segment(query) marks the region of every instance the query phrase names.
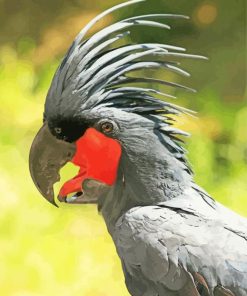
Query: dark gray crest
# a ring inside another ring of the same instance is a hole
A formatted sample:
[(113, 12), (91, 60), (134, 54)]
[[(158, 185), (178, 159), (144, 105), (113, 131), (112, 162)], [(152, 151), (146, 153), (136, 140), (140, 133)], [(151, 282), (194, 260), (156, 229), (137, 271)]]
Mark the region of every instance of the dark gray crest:
[[(185, 15), (162, 14), (152, 14), (136, 16), (122, 20), (102, 29), (88, 39), (84, 38), (89, 29), (105, 16), (116, 10), (146, 0), (131, 0), (123, 3), (107, 10), (96, 17), (85, 27), (81, 31), (75, 39), (54, 76), (47, 98), (45, 108), (45, 116), (48, 120), (53, 117), (76, 117), (80, 112), (103, 106), (118, 108), (127, 112), (133, 112), (160, 121), (160, 131), (168, 135), (167, 142), (170, 138), (174, 139), (177, 134), (187, 135), (185, 133), (172, 127), (169, 118), (169, 114), (191, 113), (191, 111), (157, 98), (157, 95), (174, 98), (173, 96), (161, 92), (154, 88), (138, 87), (134, 84), (146, 83), (155, 85), (162, 84), (170, 87), (191, 91), (195, 90), (179, 84), (149, 77), (131, 77), (127, 75), (131, 72), (144, 69), (156, 69), (163, 68), (185, 76), (190, 76), (187, 72), (178, 67), (180, 63), (169, 60), (176, 58), (206, 59), (206, 57), (184, 53), (185, 49), (180, 47), (165, 44), (155, 43), (129, 44), (119, 47), (111, 48), (118, 41), (131, 33), (127, 30), (137, 26), (159, 27), (167, 30), (171, 27), (158, 21), (160, 19), (188, 19)], [(172, 147), (177, 144), (171, 142)]]

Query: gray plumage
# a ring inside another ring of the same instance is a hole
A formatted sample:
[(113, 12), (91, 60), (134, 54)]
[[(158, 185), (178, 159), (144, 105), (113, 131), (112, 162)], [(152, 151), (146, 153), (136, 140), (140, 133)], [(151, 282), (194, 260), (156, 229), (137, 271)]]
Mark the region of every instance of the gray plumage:
[[(156, 20), (186, 19), (184, 15), (152, 14), (128, 18), (111, 25), (96, 33), (88, 39), (84, 38), (89, 29), (104, 16), (120, 8), (143, 1), (136, 0), (126, 2), (108, 10), (94, 19), (79, 33), (57, 71), (47, 97), (44, 116), (51, 130), (55, 126), (71, 118), (88, 126), (93, 126), (99, 119), (108, 118), (116, 122), (119, 129), (109, 136), (120, 141), (122, 148), (122, 152), (117, 181), (99, 201), (99, 207), (114, 241), (122, 264), (127, 286), (132, 296), (221, 296), (226, 295), (247, 296), (247, 224), (246, 220), (217, 203), (205, 192), (193, 182), (193, 173), (186, 159), (186, 152), (180, 142), (180, 136), (188, 136), (184, 132), (173, 127), (174, 116), (183, 113), (189, 114), (193, 112), (157, 97), (172, 98), (172, 96), (155, 89), (155, 85), (160, 84), (189, 91), (195, 91), (185, 86), (165, 80), (148, 77), (132, 77), (128, 74), (143, 69), (158, 69), (163, 68), (181, 75), (190, 76), (187, 72), (180, 68), (180, 63), (176, 60), (185, 58), (198, 59), (206, 59), (202, 56), (184, 53), (185, 49), (175, 46), (156, 43), (132, 44), (114, 48), (114, 43), (128, 36), (130, 32), (121, 33), (136, 26), (145, 26), (158, 27), (167, 30), (171, 27)], [(152, 83), (154, 88), (134, 85), (138, 83)]]
[[(155, 206), (137, 207), (130, 210), (117, 221), (113, 236), (119, 255), (122, 260), (130, 291), (134, 295), (214, 295), (220, 285), (237, 295), (246, 295), (247, 287), (247, 262), (246, 221), (242, 221), (232, 213), (227, 213), (220, 205), (216, 204), (215, 209), (208, 207), (192, 189), (184, 192), (182, 196), (168, 202), (164, 202)], [(203, 290), (196, 289), (196, 274), (200, 274), (208, 285)], [(233, 227), (234, 222), (238, 223), (237, 228)], [(242, 227), (242, 235), (240, 230)]]

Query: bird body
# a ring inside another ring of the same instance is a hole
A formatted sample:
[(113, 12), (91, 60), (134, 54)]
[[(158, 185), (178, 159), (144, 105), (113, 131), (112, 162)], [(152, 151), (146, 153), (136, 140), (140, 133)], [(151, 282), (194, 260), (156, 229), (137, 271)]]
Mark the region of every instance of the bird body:
[[(185, 295), (234, 295), (245, 296), (247, 289), (247, 253), (246, 220), (242, 219), (216, 203), (214, 208), (206, 204), (202, 198), (191, 188), (181, 197), (154, 206), (136, 207), (130, 210), (120, 217), (112, 234), (118, 253), (121, 258), (127, 285), (131, 294), (136, 296), (147, 295)], [(224, 287), (225, 291), (230, 290), (233, 294), (228, 294), (220, 291)], [(231, 225), (235, 223), (235, 228)]]
[(174, 127), (174, 118), (180, 114), (191, 114), (191, 111), (166, 101), (174, 97), (155, 88), (147, 87), (146, 83), (154, 85), (159, 84), (168, 88), (176, 88), (194, 92), (191, 88), (172, 82), (151, 77), (129, 76), (138, 70), (163, 69), (185, 76), (190, 75), (181, 68), (177, 59), (206, 59), (202, 56), (184, 53), (185, 49), (175, 46), (156, 43), (130, 44), (113, 47), (115, 43), (125, 38), (131, 33), (121, 31), (137, 26), (158, 27), (167, 30), (170, 26), (154, 20), (159, 19), (187, 19), (184, 15), (154, 14), (131, 17), (106, 27), (89, 38), (85, 39), (86, 32), (104, 16), (120, 8), (137, 3), (144, 0), (135, 0), (125, 2), (110, 9), (96, 17), (78, 34), (56, 72), (46, 99), (43, 124), (34, 141), (30, 153), (30, 170), (34, 183), (42, 195), (55, 206), (53, 184), (59, 180), (59, 170), (69, 161), (79, 167), (79, 172), (75, 177), (65, 183), (60, 190), (58, 200), (70, 203), (97, 203), (99, 211), (103, 217), (121, 260), (128, 290), (132, 296), (247, 296), (247, 220), (220, 205), (193, 181), (193, 172), (186, 158), (186, 151), (181, 142), (181, 137), (189, 135)]

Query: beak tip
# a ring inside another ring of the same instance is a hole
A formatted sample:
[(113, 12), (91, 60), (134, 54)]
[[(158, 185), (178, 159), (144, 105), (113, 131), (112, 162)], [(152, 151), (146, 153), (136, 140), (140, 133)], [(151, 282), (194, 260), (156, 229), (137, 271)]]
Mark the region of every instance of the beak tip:
[(59, 208), (59, 206), (54, 202), (56, 201), (53, 202), (49, 202), (57, 208)]
[(58, 208), (59, 208), (59, 207), (55, 201), (54, 198), (47, 198), (47, 196), (44, 196), (44, 197), (49, 203)]

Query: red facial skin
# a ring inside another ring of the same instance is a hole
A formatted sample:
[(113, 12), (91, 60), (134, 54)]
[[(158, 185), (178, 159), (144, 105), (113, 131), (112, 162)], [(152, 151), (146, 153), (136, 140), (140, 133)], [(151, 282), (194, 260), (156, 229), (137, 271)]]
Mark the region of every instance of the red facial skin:
[(82, 182), (86, 179), (94, 179), (99, 181), (108, 185), (113, 185), (116, 181), (119, 162), (121, 155), (121, 145), (117, 140), (110, 138), (106, 136), (102, 133), (93, 128), (88, 128), (84, 134), (76, 143), (76, 152), (71, 162), (76, 165), (80, 167), (79, 173), (72, 179), (66, 182), (61, 188), (59, 193), (59, 197), (64, 198), (69, 194), (82, 191)]

